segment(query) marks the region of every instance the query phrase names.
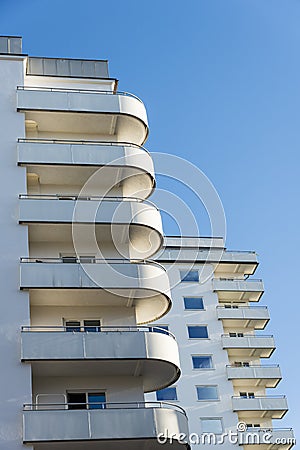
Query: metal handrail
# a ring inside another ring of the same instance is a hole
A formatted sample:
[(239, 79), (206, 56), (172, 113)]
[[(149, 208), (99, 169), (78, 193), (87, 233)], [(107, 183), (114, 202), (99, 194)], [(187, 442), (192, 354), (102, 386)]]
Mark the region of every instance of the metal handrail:
[(115, 91), (99, 90), (87, 89), (65, 88), (52, 87), (40, 86), (17, 86), (17, 90), (43, 91), (55, 92), (78, 93), (88, 94), (90, 93), (95, 94), (114, 95), (118, 95), (127, 96), (133, 98), (137, 100), (141, 103), (143, 104), (142, 100), (140, 98), (133, 94), (128, 92), (122, 91)]
[(89, 140), (85, 140), (79, 139), (81, 140), (67, 139), (56, 139), (36, 138), (18, 138), (18, 143), (25, 143), (29, 142), (43, 144), (51, 143), (56, 144), (60, 144), (81, 145), (85, 145), (108, 146), (126, 146), (141, 149), (150, 154), (150, 153), (145, 147), (129, 142), (124, 141), (112, 142), (101, 141), (93, 140), (94, 141)]
[(219, 305), (215, 308), (218, 309), (222, 309), (226, 310), (235, 309), (242, 310), (247, 309), (245, 310), (252, 309), (263, 309), (267, 310), (268, 308), (269, 307), (260, 305), (256, 306), (230, 306), (223, 306)]
[(251, 426), (247, 427), (247, 430), (251, 429), (252, 430), (256, 430), (258, 432), (264, 432), (269, 431), (267, 432), (286, 431), (293, 431), (293, 428), (275, 428), (269, 427), (271, 428), (263, 427), (249, 427)]
[(257, 254), (257, 252), (256, 251), (252, 251), (248, 250), (250, 251), (244, 250), (237, 250), (225, 249), (225, 253), (244, 253)]
[(241, 399), (265, 399), (280, 398), (284, 398), (285, 400), (286, 396), (284, 395), (269, 395), (265, 396), (253, 396), (255, 397), (232, 396), (232, 398)]
[(230, 365), (226, 365), (226, 367), (231, 368), (243, 368), (241, 369), (248, 368), (274, 368), (274, 367), (278, 368), (281, 367), (277, 364), (260, 364), (262, 365), (254, 364), (250, 364), (249, 366), (229, 364)]
[[(272, 338), (275, 336), (271, 335), (259, 335), (247, 334), (243, 334), (243, 336), (231, 336), (227, 333), (228, 334), (222, 334), (221, 337), (225, 337), (240, 338), (248, 337), (255, 338)], [(232, 332), (232, 333), (236, 333), (235, 332)], [(236, 332), (237, 333), (239, 333), (240, 332)]]
[[(77, 332), (81, 333), (86, 332), (95, 332), (90, 330), (98, 329), (95, 333), (120, 332), (144, 332), (165, 334), (171, 337), (176, 341), (175, 335), (168, 330), (161, 328), (157, 326), (152, 327), (150, 326), (104, 326), (101, 325), (97, 326), (77, 326), (81, 329), (78, 331), (71, 331), (75, 333)], [(22, 326), (21, 329), (22, 332), (69, 332), (68, 330), (72, 326)]]
[[(156, 261), (147, 259), (145, 260), (131, 260), (119, 258), (106, 258), (108, 259), (100, 258), (93, 258), (88, 256), (85, 258), (90, 260), (88, 263), (84, 261), (85, 257), (84, 256), (77, 258), (79, 257), (74, 256), (74, 261), (67, 263), (70, 264), (89, 264), (87, 263), (96, 264), (134, 264), (138, 265), (139, 264), (143, 265), (147, 264), (159, 267), (166, 272), (166, 268), (161, 264)], [(62, 260), (65, 258), (59, 257), (54, 258), (48, 257), (20, 257), (20, 263), (62, 263), (67, 264)], [(72, 256), (66, 258), (73, 258)]]
[(159, 211), (158, 207), (152, 202), (146, 199), (141, 198), (137, 197), (132, 197), (110, 196), (95, 196), (91, 195), (83, 196), (75, 194), (69, 194), (65, 193), (63, 194), (19, 194), (19, 199), (30, 199), (37, 200), (41, 199), (56, 200), (88, 201), (111, 202), (133, 202), (144, 203), (147, 205), (153, 206), (157, 211)]
[(116, 403), (97, 402), (93, 403), (46, 403), (38, 404), (40, 403), (24, 404), (23, 406), (23, 410), (26, 411), (50, 410), (59, 409), (67, 410), (70, 405), (71, 407), (78, 406), (82, 406), (82, 409), (89, 409), (89, 406), (94, 407), (97, 405), (101, 407), (98, 409), (135, 409), (158, 408), (165, 408), (177, 410), (182, 413), (186, 416), (185, 410), (181, 407), (177, 405), (166, 402), (138, 402)]
[(260, 279), (249, 278), (245, 279), (231, 278), (223, 278), (219, 277), (221, 278), (214, 278), (214, 280), (219, 281), (230, 281), (247, 282), (261, 282), (264, 280)]

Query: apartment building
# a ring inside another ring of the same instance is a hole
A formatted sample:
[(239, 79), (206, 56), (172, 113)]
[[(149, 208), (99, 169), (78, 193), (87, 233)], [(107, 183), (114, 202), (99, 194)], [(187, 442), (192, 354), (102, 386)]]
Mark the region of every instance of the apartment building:
[[(247, 450), (278, 449), (290, 449), (295, 441), (292, 429), (283, 428), (277, 425), (288, 410), (287, 401), (284, 395), (272, 395), (270, 389), (276, 387), (282, 378), (279, 366), (267, 362), (275, 350), (274, 337), (264, 332), (270, 318), (267, 306), (258, 305), (264, 291), (263, 281), (252, 277), (258, 265), (256, 252), (225, 250), (223, 238), (168, 237), (162, 250), (156, 258), (167, 270), (172, 288), (173, 307), (171, 311), (155, 324), (175, 334), (179, 344), (182, 376), (175, 384), (156, 393), (147, 395), (147, 399), (174, 402), (184, 408), (188, 414), (192, 448), (196, 449), (201, 444), (220, 443), (221, 448), (232, 449), (238, 444)], [(204, 434), (212, 433), (211, 442)], [(230, 436), (223, 436), (230, 431), (237, 433)], [(203, 440), (197, 438), (194, 433), (202, 435)]]
[(180, 377), (178, 345), (173, 335), (146, 324), (164, 316), (172, 305), (168, 276), (162, 265), (150, 259), (162, 247), (163, 235), (160, 211), (147, 199), (156, 187), (151, 155), (142, 147), (148, 135), (147, 115), (143, 104), (135, 95), (117, 91), (117, 80), (109, 78), (107, 61), (32, 58), (22, 54), (20, 37), (0, 37), (1, 181), (1, 223), (2, 241), (1, 264), (2, 290), (1, 311), (1, 372), (0, 447), (6, 450), (32, 449), (36, 450), (87, 449), (159, 449), (158, 435), (174, 436), (167, 448), (188, 448), (187, 442), (179, 439), (179, 434), (188, 435), (187, 416), (180, 406), (161, 402), (145, 402), (144, 393), (166, 388)]
[[(271, 442), (266, 444), (262, 437), (267, 429), (273, 428), (272, 419), (281, 418), (287, 410), (286, 399), (267, 396), (265, 389), (276, 386), (281, 377), (279, 368), (262, 364), (261, 359), (270, 357), (275, 347), (273, 338), (254, 334), (264, 329), (269, 319), (267, 308), (249, 305), (259, 300), (263, 292), (262, 282), (250, 279), (257, 265), (256, 254), (249, 252), (227, 252), (222, 238), (166, 238), (163, 232), (160, 212), (149, 199), (155, 188), (155, 175), (151, 156), (143, 146), (149, 132), (145, 105), (134, 95), (118, 91), (118, 80), (109, 77), (107, 61), (33, 57), (23, 54), (21, 37), (1, 36), (0, 41), (1, 192), (1, 231), (2, 235), (0, 324), (2, 365), (1, 369), (0, 448), (7, 450), (93, 450), (182, 448), (190, 448), (189, 434), (211, 432), (219, 435), (243, 422), (259, 431), (260, 441), (254, 445), (238, 444), (247, 450), (290, 449), (293, 436), (292, 430), (272, 430)], [(230, 449), (234, 444), (224, 441), (223, 448)], [(277, 437), (288, 441), (279, 445)]]

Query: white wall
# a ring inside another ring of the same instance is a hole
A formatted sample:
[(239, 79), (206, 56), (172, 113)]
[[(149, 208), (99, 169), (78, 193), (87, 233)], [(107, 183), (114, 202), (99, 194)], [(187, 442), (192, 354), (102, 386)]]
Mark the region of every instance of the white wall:
[(22, 405), (31, 399), (31, 370), (29, 365), (20, 364), (20, 326), (29, 321), (29, 293), (19, 291), (19, 254), (28, 255), (27, 227), (19, 227), (18, 222), (18, 194), (26, 191), (26, 169), (17, 166), (17, 138), (24, 137), (24, 115), (16, 112), (16, 86), (23, 84), (23, 59), (18, 57), (0, 56), (0, 82), (1, 90), (0, 113), (1, 132), (0, 171), (0, 194), (1, 212), (0, 219), (1, 241), (0, 266), (1, 293), (0, 308), (0, 351), (2, 364), (0, 374), (0, 397), (1, 401), (0, 416), (0, 448), (7, 450), (18, 450), (26, 448), (22, 445)]
[[(178, 404), (186, 410), (188, 415), (190, 433), (201, 434), (200, 418), (222, 418), (223, 428), (235, 430), (239, 421), (238, 416), (232, 409), (232, 395), (239, 395), (239, 391), (247, 391), (247, 388), (234, 388), (233, 383), (227, 377), (226, 366), (231, 363), (226, 350), (222, 349), (221, 335), (229, 331), (223, 328), (222, 320), (218, 320), (216, 308), (219, 304), (218, 295), (212, 291), (212, 280), (207, 278), (213, 267), (196, 264), (192, 269), (199, 269), (203, 279), (208, 281), (198, 283), (188, 282), (180, 282), (180, 270), (189, 270), (191, 266), (178, 262), (174, 264), (164, 264), (168, 271), (172, 291), (173, 306), (171, 311), (163, 318), (156, 323), (168, 325), (171, 332), (175, 334), (179, 347), (182, 372), (182, 376), (176, 384), (178, 400)], [(196, 385), (218, 385), (219, 401), (197, 401)], [(188, 339), (187, 325), (207, 325), (208, 329), (209, 339)], [(211, 355), (214, 369), (193, 369), (191, 355)], [(183, 297), (189, 297), (198, 296), (203, 298), (205, 310), (201, 311), (190, 311), (184, 310)], [(252, 365), (261, 362), (256, 358), (244, 358), (238, 357), (231, 360), (251, 361)], [(236, 448), (233, 444), (228, 443), (221, 446), (225, 450)], [(261, 421), (262, 427), (271, 425), (271, 420), (265, 419)], [(147, 400), (156, 400), (155, 393), (145, 395)], [(247, 329), (243, 328), (239, 330), (247, 334), (255, 332), (252, 328)], [(265, 395), (265, 390), (260, 387), (255, 390), (258, 395)], [(258, 419), (248, 418), (247, 423), (260, 423)], [(232, 278), (232, 272), (227, 274)], [(191, 446), (196, 450), (198, 446)]]
[(106, 401), (112, 403), (132, 402), (137, 401), (144, 402), (144, 397), (142, 381), (142, 377), (118, 376), (113, 377), (91, 377), (76, 377), (78, 376), (70, 377), (33, 377), (33, 395), (34, 399), (37, 394), (49, 394), (48, 398), (44, 395), (44, 403), (52, 402), (51, 398), (56, 398), (56, 402), (59, 394), (65, 395), (69, 391), (91, 391), (106, 392)]
[(64, 319), (70, 320), (99, 319), (102, 326), (136, 326), (135, 311), (135, 307), (107, 307), (103, 306), (95, 307), (90, 306), (82, 307), (76, 306), (68, 307), (46, 306), (31, 306), (31, 326), (64, 326)]

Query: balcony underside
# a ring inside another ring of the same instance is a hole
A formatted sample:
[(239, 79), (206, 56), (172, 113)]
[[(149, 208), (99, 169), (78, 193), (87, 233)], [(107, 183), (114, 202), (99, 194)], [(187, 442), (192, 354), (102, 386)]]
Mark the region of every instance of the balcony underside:
[(257, 419), (282, 419), (287, 412), (287, 410), (283, 409), (260, 409), (254, 410), (249, 407), (249, 410), (234, 409), (234, 411), (238, 413), (239, 420), (243, 420), (241, 421), (252, 419), (250, 420)]
[(214, 273), (217, 276), (221, 276), (228, 273), (233, 274), (239, 274), (244, 276), (247, 275), (253, 275), (258, 265), (257, 261), (250, 262), (246, 261), (229, 261), (226, 256), (227, 256), (225, 251), (220, 262), (216, 266)]
[(238, 413), (239, 420), (256, 419), (281, 419), (285, 415), (288, 410), (286, 399), (283, 397), (257, 397), (255, 398), (233, 398), (233, 411)]
[(263, 330), (266, 326), (268, 323), (270, 319), (268, 318), (251, 318), (253, 319), (247, 318), (229, 318), (219, 317), (223, 324), (224, 328), (233, 330), (237, 329), (248, 328), (252, 328), (258, 330)]
[(232, 380), (234, 387), (247, 387), (251, 386), (255, 387), (262, 386), (266, 388), (275, 388), (281, 380), (281, 375), (279, 367), (228, 367), (227, 369), (228, 379)]
[(261, 280), (251, 280), (229, 279), (223, 278), (218, 279), (216, 277), (213, 281), (213, 289), (218, 295), (219, 301), (238, 302), (258, 302), (263, 294), (264, 290), (263, 284)]
[(223, 307), (219, 306), (217, 309), (217, 315), (218, 319), (222, 321), (224, 328), (233, 330), (244, 328), (251, 328), (263, 330), (269, 321), (269, 313), (267, 307), (259, 307), (255, 306), (251, 307)]
[[(163, 233), (160, 212), (150, 203), (128, 200), (124, 201), (102, 200), (74, 200), (63, 197), (62, 199), (32, 198), (25, 197), (20, 199), (20, 215), (19, 222), (23, 224), (29, 224), (30, 240), (35, 241), (47, 241), (57, 239), (61, 242), (60, 234), (69, 232), (69, 242), (75, 241), (77, 248), (84, 247), (83, 242), (88, 239), (93, 243), (95, 249), (108, 243), (115, 246), (120, 256), (124, 258), (145, 259), (151, 257), (163, 244)], [(63, 226), (67, 226), (64, 230), (59, 228)]]
[(111, 290), (98, 288), (80, 288), (75, 289), (69, 288), (48, 288), (39, 289), (35, 288), (24, 287), (22, 288), (30, 291), (30, 304), (33, 306), (77, 306), (82, 307), (97, 306), (122, 307), (135, 308), (137, 324), (141, 324), (154, 321), (165, 315), (171, 307), (171, 298), (166, 294), (160, 292), (143, 289), (120, 289), (112, 288)]
[(234, 290), (227, 289), (229, 290), (215, 290), (218, 294), (219, 301), (223, 302), (227, 301), (228, 302), (258, 302), (263, 294), (263, 291), (252, 291)]
[(97, 183), (97, 195), (101, 192), (105, 195), (114, 186), (121, 186), (128, 197), (132, 196), (147, 198), (152, 192), (155, 185), (153, 162), (149, 153), (141, 147), (123, 144), (86, 141), (82, 143), (75, 141), (33, 139), (18, 143), (18, 164), (27, 168), (29, 187), (33, 174), (40, 185), (74, 186), (75, 179), (79, 194), (83, 185), (92, 177)]
[(240, 337), (231, 337), (223, 336), (222, 339), (223, 348), (227, 350), (229, 356), (234, 357), (257, 357), (266, 358), (270, 357), (275, 349), (275, 345), (273, 337), (262, 337), (248, 336)]
[(187, 418), (183, 413), (175, 410), (162, 408), (152, 408), (130, 409), (118, 410), (94, 410), (90, 411), (82, 410), (71, 411), (67, 410), (24, 411), (24, 443), (33, 443), (35, 450), (51, 450), (70, 449), (83, 450), (87, 448), (104, 450), (108, 449), (115, 450), (122, 448), (130, 450), (135, 449), (158, 450), (163, 446), (156, 439), (161, 432), (163, 437), (167, 429), (168, 436), (174, 433), (173, 444), (164, 444), (164, 447), (175, 449), (189, 448), (188, 444), (178, 444), (178, 437), (180, 433), (188, 434)]
[(107, 140), (117, 140), (123, 142), (131, 142), (141, 146), (147, 138), (148, 130), (147, 116), (143, 103), (134, 97), (120, 94), (101, 94), (101, 92), (75, 92), (64, 90), (53, 92), (54, 91), (41, 89), (17, 89), (17, 110), (25, 113), (25, 119), (31, 123), (35, 123), (39, 133), (47, 132), (54, 133), (79, 133), (83, 135), (95, 135), (108, 136)]
[(275, 350), (275, 347), (269, 348), (261, 348), (263, 347), (257, 348), (246, 347), (244, 348), (224, 347), (227, 351), (229, 356), (232, 357), (245, 357), (249, 358), (253, 357), (264, 358), (269, 358)]
[(44, 332), (36, 332), (32, 331), (22, 332), (22, 361), (31, 362), (33, 376), (73, 376), (75, 372), (77, 376), (89, 376), (92, 372), (93, 376), (133, 376), (142, 378), (145, 393), (161, 389), (177, 381), (180, 375), (178, 345), (172, 336), (156, 332), (128, 332), (120, 330), (121, 331), (109, 332), (58, 332), (52, 331)]

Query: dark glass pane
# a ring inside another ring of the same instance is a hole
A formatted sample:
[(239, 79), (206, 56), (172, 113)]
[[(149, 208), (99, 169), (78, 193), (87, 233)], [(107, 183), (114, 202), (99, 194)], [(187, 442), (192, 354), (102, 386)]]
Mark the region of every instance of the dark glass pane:
[(66, 330), (67, 332), (71, 332), (76, 331), (74, 332), (79, 332), (81, 331), (80, 326), (80, 322), (78, 321), (67, 321), (66, 324)]
[(89, 409), (104, 409), (106, 405), (105, 406), (106, 401), (106, 397), (105, 393), (89, 393), (88, 396), (88, 405)]
[(204, 308), (203, 299), (200, 297), (184, 297), (184, 305), (185, 309), (190, 310), (188, 309), (197, 310), (203, 310)]
[(212, 368), (212, 360), (210, 356), (193, 356), (192, 359), (193, 364), (193, 368), (198, 369), (203, 369)]
[(198, 386), (197, 388), (197, 392), (198, 400), (217, 400), (218, 398), (217, 387), (215, 386)]
[(68, 405), (68, 409), (86, 409), (86, 394), (84, 393), (68, 393), (67, 396)]
[(90, 332), (97, 332), (101, 331), (100, 328), (100, 320), (84, 320), (84, 330)]
[(181, 281), (184, 282), (199, 282), (199, 275), (198, 270), (191, 270), (189, 271), (180, 271)]
[(158, 401), (177, 400), (177, 395), (176, 388), (166, 388), (156, 392), (156, 397)]
[(189, 338), (208, 338), (208, 334), (207, 327), (205, 326), (189, 326), (188, 328), (188, 332)]

